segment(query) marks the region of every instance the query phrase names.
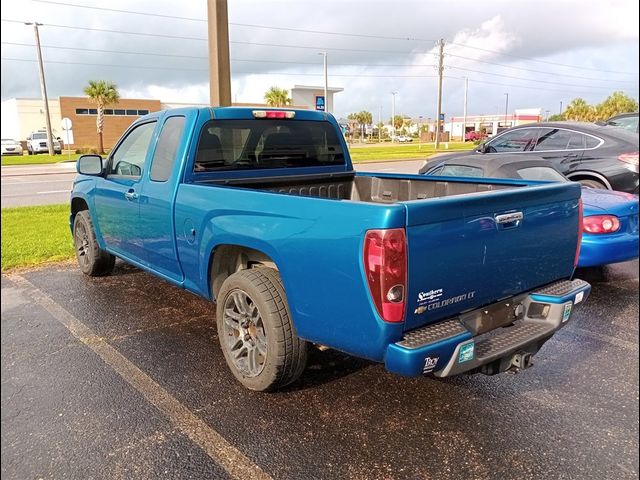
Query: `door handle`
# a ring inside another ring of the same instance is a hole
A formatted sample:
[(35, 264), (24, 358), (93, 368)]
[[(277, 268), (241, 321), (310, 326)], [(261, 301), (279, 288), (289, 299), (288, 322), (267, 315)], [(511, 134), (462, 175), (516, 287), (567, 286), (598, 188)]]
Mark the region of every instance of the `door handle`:
[(132, 201), (138, 199), (139, 196), (138, 195), (132, 188), (124, 193), (125, 198), (130, 201)]

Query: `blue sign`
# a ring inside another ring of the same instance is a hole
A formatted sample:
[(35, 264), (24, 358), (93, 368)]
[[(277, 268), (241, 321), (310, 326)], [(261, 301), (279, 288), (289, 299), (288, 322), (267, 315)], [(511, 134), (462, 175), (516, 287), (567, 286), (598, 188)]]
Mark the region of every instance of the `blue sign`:
[(443, 113), (441, 113), (439, 119), (442, 121), (446, 120), (445, 119), (445, 114)]
[(325, 99), (324, 95), (320, 95), (322, 96), (316, 96), (315, 99), (315, 109), (321, 111), (325, 111)]

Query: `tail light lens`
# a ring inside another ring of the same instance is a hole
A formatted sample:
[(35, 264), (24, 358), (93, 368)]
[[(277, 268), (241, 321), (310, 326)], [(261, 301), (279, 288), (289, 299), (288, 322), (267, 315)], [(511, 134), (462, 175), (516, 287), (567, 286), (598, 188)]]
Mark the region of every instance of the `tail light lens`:
[(578, 236), (575, 256), (574, 261), (574, 269), (578, 265), (580, 253), (584, 219), (583, 214), (583, 202), (580, 197), (578, 204), (579, 221), (578, 226)]
[(640, 165), (639, 164), (639, 152), (635, 152), (623, 153), (617, 157), (619, 161), (636, 166)]
[(588, 216), (584, 218), (583, 225), (583, 230), (585, 233), (596, 234), (601, 234), (614, 233), (620, 229), (620, 222), (617, 216), (611, 215), (596, 215), (594, 216)]
[(404, 229), (369, 230), (366, 234), (364, 245), (364, 264), (366, 277), (370, 292), (378, 313), (385, 322), (403, 322), (404, 318), (407, 275), (407, 253), (406, 238)]

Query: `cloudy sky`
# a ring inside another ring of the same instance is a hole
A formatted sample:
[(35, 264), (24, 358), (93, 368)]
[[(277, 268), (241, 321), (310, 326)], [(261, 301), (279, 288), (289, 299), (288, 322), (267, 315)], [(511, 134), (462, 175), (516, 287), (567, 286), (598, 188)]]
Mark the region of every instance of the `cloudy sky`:
[[(383, 1), (229, 0), (233, 101), (259, 102), (270, 85), (291, 88), (294, 84), (322, 85), (322, 50), (329, 53), (329, 84), (346, 89), (335, 97), (336, 116), (365, 109), (389, 119), (391, 108), (391, 91), (396, 91), (396, 112), (412, 116), (435, 117), (437, 93), (435, 43), (440, 37), (445, 40), (445, 69), (443, 110), (449, 116), (463, 113), (464, 76), (469, 79), (468, 114), (503, 113), (508, 92), (510, 111), (517, 108), (540, 108), (555, 113), (576, 96), (596, 103), (616, 89), (638, 98), (638, 0), (529, 0)], [(164, 102), (208, 102), (206, 0), (109, 0), (64, 0), (58, 1), (2, 0), (2, 56), (1, 99), (40, 96), (33, 29), (20, 23), (33, 20), (44, 24), (40, 29), (49, 96), (79, 95), (89, 79), (104, 79), (116, 82), (123, 97), (158, 98)]]

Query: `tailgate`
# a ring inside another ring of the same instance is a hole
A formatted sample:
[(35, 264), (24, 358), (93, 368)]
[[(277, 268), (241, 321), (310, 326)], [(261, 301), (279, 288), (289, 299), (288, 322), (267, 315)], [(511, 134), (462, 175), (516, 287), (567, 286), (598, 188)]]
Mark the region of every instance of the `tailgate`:
[(572, 183), (557, 183), (446, 197), (432, 200), (406, 202), (407, 216), (408, 270), (407, 309), (405, 328), (409, 330), (427, 324), (479, 307), (572, 275), (578, 237), (580, 185)]

